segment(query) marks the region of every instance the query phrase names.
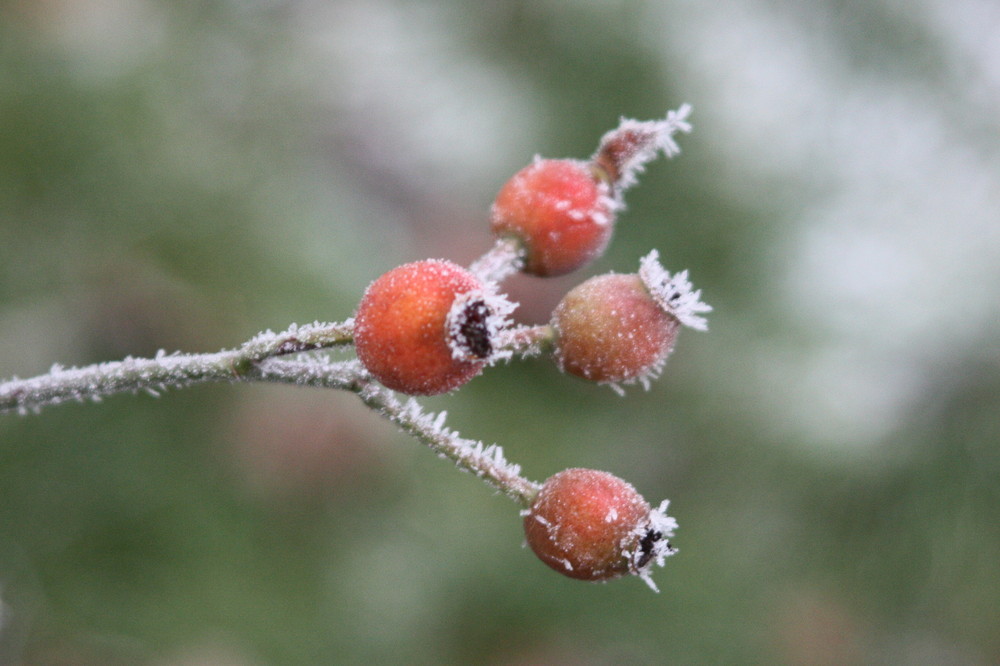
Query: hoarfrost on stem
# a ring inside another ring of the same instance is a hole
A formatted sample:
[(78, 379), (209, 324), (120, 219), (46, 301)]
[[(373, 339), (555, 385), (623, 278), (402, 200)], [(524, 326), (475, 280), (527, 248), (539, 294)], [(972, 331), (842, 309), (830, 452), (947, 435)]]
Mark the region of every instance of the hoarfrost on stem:
[(460, 468), (482, 478), (523, 506), (527, 506), (539, 489), (539, 485), (522, 477), (519, 465), (507, 461), (500, 446), (464, 438), (445, 426), (445, 413), (425, 413), (420, 404), (412, 398), (401, 404), (391, 391), (372, 382), (368, 382), (357, 392), (364, 402), (401, 428), (405, 432), (414, 436), (444, 457), (450, 459)]

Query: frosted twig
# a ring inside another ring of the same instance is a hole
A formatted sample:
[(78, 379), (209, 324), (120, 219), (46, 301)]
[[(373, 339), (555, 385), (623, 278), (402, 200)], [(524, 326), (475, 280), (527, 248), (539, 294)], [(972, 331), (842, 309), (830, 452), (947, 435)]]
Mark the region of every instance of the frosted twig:
[(505, 329), (499, 333), (496, 345), (498, 349), (503, 350), (508, 356), (517, 356), (526, 357), (535, 356), (552, 349), (556, 336), (554, 328), (550, 325), (540, 325), (538, 326), (518, 326)]
[(65, 368), (55, 364), (48, 373), (27, 379), (14, 378), (0, 383), (0, 413), (15, 411), (20, 413), (37, 412), (43, 407), (69, 401), (99, 400), (103, 397), (117, 393), (145, 391), (155, 395), (165, 388), (177, 388), (208, 381), (241, 381), (261, 361), (268, 358), (350, 344), (353, 337), (353, 320), (338, 323), (315, 323), (303, 326), (293, 325), (281, 333), (267, 331), (259, 334), (238, 348), (205, 354), (168, 354), (161, 350), (152, 358), (126, 358), (120, 361), (101, 363), (79, 368)]
[(497, 238), (491, 249), (471, 264), (469, 270), (484, 282), (494, 282), (498, 283), (521, 269), (524, 263), (525, 248), (520, 241), (512, 237)]
[[(206, 354), (167, 354), (162, 351), (152, 358), (130, 358), (78, 368), (53, 367), (49, 373), (28, 379), (13, 379), (0, 383), (0, 412), (18, 411), (23, 414), (67, 401), (97, 400), (116, 393), (145, 391), (155, 396), (162, 390), (213, 381), (244, 382), (258, 381), (347, 390), (356, 393), (365, 404), (418, 440), (454, 462), (460, 468), (478, 476), (523, 506), (527, 506), (538, 490), (538, 485), (520, 476), (520, 467), (505, 460), (501, 447), (467, 439), (445, 427), (445, 413), (425, 413), (414, 399), (401, 404), (392, 392), (378, 384), (356, 359), (337, 362), (300, 353), (348, 344), (352, 341), (353, 321), (336, 324), (294, 325), (282, 333), (263, 332), (236, 349)], [(291, 354), (301, 354), (297, 359), (283, 358)]]
[(379, 384), (355, 361), (332, 363), (316, 359), (298, 360), (268, 359), (255, 366), (254, 372), (247, 378), (341, 389), (354, 392), (369, 407), (442, 456), (453, 461), (458, 467), (479, 477), (524, 507), (528, 506), (538, 491), (539, 485), (521, 476), (519, 466), (506, 460), (501, 447), (495, 444), (486, 445), (481, 442), (464, 438), (445, 426), (446, 412), (428, 413), (412, 398), (403, 403), (389, 390)]
[(444, 414), (424, 413), (418, 403), (411, 399), (402, 405), (390, 391), (374, 383), (370, 383), (357, 395), (370, 407), (376, 410), (403, 430), (454, 462), (460, 468), (470, 472), (486, 481), (524, 507), (529, 506), (539, 489), (539, 485), (520, 476), (520, 466), (506, 461), (501, 446), (494, 444), (486, 445), (481, 442), (463, 438), (444, 426)]

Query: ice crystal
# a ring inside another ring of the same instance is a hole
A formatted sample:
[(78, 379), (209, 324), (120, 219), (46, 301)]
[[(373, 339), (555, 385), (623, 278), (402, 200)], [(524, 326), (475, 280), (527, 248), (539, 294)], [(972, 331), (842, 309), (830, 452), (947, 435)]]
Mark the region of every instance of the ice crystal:
[(639, 576), (654, 592), (660, 592), (652, 579), (653, 567), (663, 567), (667, 557), (674, 555), (677, 551), (669, 540), (678, 526), (677, 521), (666, 513), (669, 506), (669, 500), (663, 500), (657, 508), (650, 511), (647, 521), (637, 526), (630, 534), (628, 539), (639, 539), (635, 552), (626, 553), (632, 564), (632, 573)]
[(626, 397), (625, 387), (639, 384), (646, 391), (650, 390), (653, 382), (661, 376), (666, 365), (667, 360), (673, 350), (673, 345), (671, 344), (658, 359), (635, 376), (627, 379), (614, 381), (602, 381), (598, 382), (599, 385), (606, 386), (613, 390), (619, 397)]
[(653, 297), (664, 311), (672, 315), (684, 325), (697, 330), (707, 330), (707, 320), (700, 314), (712, 311), (712, 307), (701, 301), (701, 291), (693, 289), (686, 270), (672, 276), (659, 262), (659, 253), (653, 250), (642, 258), (638, 274)]

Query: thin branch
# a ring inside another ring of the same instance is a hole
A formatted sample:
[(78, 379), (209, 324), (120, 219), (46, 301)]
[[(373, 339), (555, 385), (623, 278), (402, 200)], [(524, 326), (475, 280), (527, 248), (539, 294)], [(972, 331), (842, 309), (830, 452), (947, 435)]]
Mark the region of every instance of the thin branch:
[(238, 381), (259, 362), (265, 359), (289, 354), (350, 344), (353, 338), (353, 320), (338, 323), (315, 323), (303, 326), (294, 325), (281, 333), (263, 332), (236, 349), (206, 354), (167, 354), (162, 350), (152, 359), (128, 357), (122, 361), (106, 362), (80, 368), (65, 368), (55, 364), (47, 374), (28, 379), (15, 378), (0, 383), (0, 413), (16, 411), (22, 414), (39, 411), (43, 407), (69, 401), (97, 400), (116, 393), (145, 391), (156, 396), (160, 390), (210, 381)]
[(556, 342), (556, 333), (554, 327), (550, 325), (539, 325), (537, 326), (516, 326), (505, 329), (498, 334), (496, 346), (499, 352), (512, 356), (529, 357), (552, 351)]
[(392, 393), (373, 383), (358, 393), (363, 402), (399, 426), (405, 431), (452, 461), (460, 468), (470, 472), (492, 485), (525, 508), (529, 507), (540, 488), (539, 484), (526, 479), (520, 475), (520, 466), (505, 460), (502, 448), (496, 444), (486, 445), (482, 442), (463, 438), (457, 433), (444, 426), (446, 412), (424, 413), (418, 403), (411, 399), (402, 406)]
[(48, 374), (28, 379), (14, 379), (0, 383), (0, 413), (14, 411), (24, 414), (67, 401), (97, 400), (116, 393), (145, 391), (154, 395), (167, 388), (177, 388), (210, 381), (245, 382), (272, 382), (346, 390), (355, 393), (369, 407), (464, 470), (473, 473), (524, 507), (528, 506), (539, 489), (539, 485), (520, 476), (520, 467), (507, 461), (500, 447), (464, 438), (445, 426), (446, 412), (426, 413), (413, 398), (403, 403), (389, 390), (377, 383), (357, 360), (333, 362), (328, 359), (303, 355), (293, 360), (284, 356), (349, 344), (352, 340), (353, 322), (349, 320), (343, 323), (294, 326), (280, 333), (264, 332), (236, 349), (207, 354), (158, 354), (152, 359), (130, 358), (78, 368), (65, 369), (55, 365)]
[(518, 239), (511, 237), (497, 238), (492, 248), (476, 260), (469, 267), (470, 271), (483, 281), (499, 283), (505, 279), (523, 268), (526, 251), (523, 244)]
[(394, 393), (377, 383), (357, 361), (333, 362), (319, 358), (304, 358), (292, 360), (269, 359), (259, 363), (251, 373), (242, 378), (246, 381), (257, 380), (341, 389), (353, 392), (369, 407), (442, 456), (453, 461), (458, 467), (479, 477), (524, 507), (528, 507), (539, 489), (539, 485), (521, 476), (519, 466), (506, 460), (500, 446), (467, 439), (445, 426), (446, 412), (433, 413), (424, 411), (417, 401), (411, 398), (402, 403)]

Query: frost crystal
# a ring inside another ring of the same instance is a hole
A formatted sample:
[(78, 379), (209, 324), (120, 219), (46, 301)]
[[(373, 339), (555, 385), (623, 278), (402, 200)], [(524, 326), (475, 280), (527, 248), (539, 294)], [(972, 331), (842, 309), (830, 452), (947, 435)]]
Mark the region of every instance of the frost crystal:
[(672, 276), (659, 262), (659, 253), (653, 250), (641, 260), (638, 274), (653, 297), (664, 311), (676, 317), (683, 325), (702, 331), (707, 330), (707, 320), (699, 314), (712, 311), (712, 307), (701, 301), (701, 291), (693, 289), (686, 270)]
[(665, 565), (666, 558), (673, 555), (677, 552), (669, 540), (673, 535), (678, 526), (677, 521), (666, 513), (670, 500), (663, 500), (658, 508), (651, 510), (648, 519), (648, 523), (641, 524), (630, 533), (630, 537), (639, 537), (638, 546), (635, 552), (628, 554), (632, 562), (632, 572), (637, 575), (655, 592), (660, 592), (651, 577), (653, 566), (661, 567)]

